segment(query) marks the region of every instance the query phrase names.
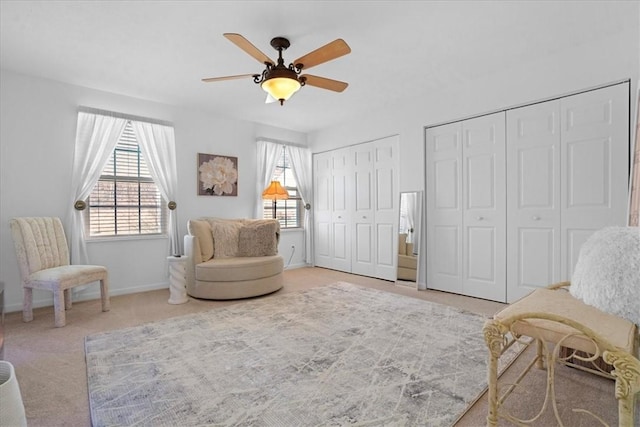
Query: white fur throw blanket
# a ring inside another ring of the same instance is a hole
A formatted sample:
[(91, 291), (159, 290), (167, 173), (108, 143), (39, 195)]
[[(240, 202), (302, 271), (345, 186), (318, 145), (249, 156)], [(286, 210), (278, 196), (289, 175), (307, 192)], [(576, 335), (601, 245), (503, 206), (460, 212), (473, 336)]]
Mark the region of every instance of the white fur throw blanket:
[(576, 298), (603, 311), (625, 319), (640, 326), (640, 229), (636, 227), (608, 227), (595, 232), (581, 247), (578, 261), (571, 280), (570, 293)]

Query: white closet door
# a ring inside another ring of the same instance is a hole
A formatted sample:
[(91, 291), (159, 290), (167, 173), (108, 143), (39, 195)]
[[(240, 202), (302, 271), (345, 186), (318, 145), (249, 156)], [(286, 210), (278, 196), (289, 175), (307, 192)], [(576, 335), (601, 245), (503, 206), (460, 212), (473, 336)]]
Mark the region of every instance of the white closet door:
[(332, 257), (332, 268), (342, 271), (351, 272), (351, 198), (353, 194), (352, 177), (352, 172), (349, 149), (340, 149), (332, 152), (332, 226), (331, 235)]
[(371, 144), (360, 144), (351, 148), (351, 158), (353, 162), (354, 186), (355, 193), (353, 199), (354, 204), (352, 238), (352, 273), (370, 276), (375, 276), (374, 250), (375, 246), (374, 223), (374, 150)]
[(459, 122), (426, 129), (426, 145), (425, 149), (427, 174), (426, 181), (427, 219), (427, 288), (458, 293), (462, 293), (462, 270), (461, 266), (462, 254), (462, 173), (461, 169), (462, 143), (462, 124)]
[(314, 247), (314, 264), (319, 267), (332, 268), (332, 247), (331, 243), (332, 237), (332, 204), (333, 196), (332, 157), (331, 153), (314, 154)]
[(617, 85), (564, 98), (561, 101), (562, 125), (562, 190), (561, 194), (562, 214), (561, 248), (563, 256), (561, 260), (561, 280), (570, 280), (582, 244), (593, 232), (606, 226), (626, 224), (626, 210), (628, 193), (629, 151), (629, 139), (628, 82)]
[(397, 276), (396, 264), (397, 260), (397, 246), (398, 242), (397, 235), (397, 224), (399, 217), (399, 192), (398, 175), (399, 161), (398, 157), (399, 141), (398, 136), (393, 136), (373, 142), (375, 185), (374, 201), (375, 203), (374, 242), (375, 254), (375, 276), (382, 279), (395, 281)]
[(462, 123), (463, 137), (462, 151), (463, 167), (462, 173), (463, 227), (462, 251), (463, 271), (463, 294), (498, 301), (506, 301), (506, 199), (505, 176), (505, 113), (501, 112), (466, 120)]
[(507, 302), (511, 303), (536, 289), (559, 281), (560, 273), (560, 101), (556, 100), (515, 109), (507, 111), (507, 245), (509, 249), (507, 256)]

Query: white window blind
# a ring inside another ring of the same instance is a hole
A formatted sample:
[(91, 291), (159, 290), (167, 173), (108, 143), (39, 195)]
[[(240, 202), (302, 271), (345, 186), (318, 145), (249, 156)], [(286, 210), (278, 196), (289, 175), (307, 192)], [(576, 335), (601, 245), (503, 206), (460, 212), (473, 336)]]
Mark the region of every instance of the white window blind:
[[(277, 163), (272, 180), (277, 181), (289, 192), (289, 200), (276, 200), (276, 219), (278, 219), (282, 228), (298, 228), (302, 227), (303, 215), (303, 203), (298, 191), (296, 182), (287, 153), (285, 146), (282, 145), (281, 154)], [(264, 200), (263, 207), (263, 218), (268, 219), (273, 217), (273, 200)]]
[(140, 150), (131, 122), (128, 122), (112, 154), (88, 200), (88, 218), (87, 225), (89, 237), (127, 236), (165, 234), (167, 226), (167, 217), (160, 192), (150, 175), (146, 162)]

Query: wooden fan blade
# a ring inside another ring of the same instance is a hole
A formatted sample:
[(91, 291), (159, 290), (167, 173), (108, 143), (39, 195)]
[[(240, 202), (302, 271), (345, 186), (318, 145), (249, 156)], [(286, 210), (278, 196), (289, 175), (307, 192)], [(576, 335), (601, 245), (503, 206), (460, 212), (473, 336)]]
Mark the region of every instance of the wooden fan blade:
[(300, 77), (305, 79), (306, 85), (309, 85), (337, 92), (342, 92), (348, 87), (348, 83), (331, 79), (326, 78), (313, 75), (306, 74)]
[(245, 78), (254, 76), (254, 74), (242, 74), (244, 75), (225, 76), (223, 77), (205, 78), (202, 79), (203, 82), (211, 82), (228, 80), (232, 80)]
[(258, 61), (263, 64), (268, 63), (275, 65), (275, 62), (266, 55), (240, 34), (232, 33), (224, 33), (224, 38), (225, 37)]
[(335, 40), (299, 58), (293, 62), (294, 66), (305, 70), (318, 65), (343, 56), (351, 52), (350, 48), (344, 40), (340, 39)]

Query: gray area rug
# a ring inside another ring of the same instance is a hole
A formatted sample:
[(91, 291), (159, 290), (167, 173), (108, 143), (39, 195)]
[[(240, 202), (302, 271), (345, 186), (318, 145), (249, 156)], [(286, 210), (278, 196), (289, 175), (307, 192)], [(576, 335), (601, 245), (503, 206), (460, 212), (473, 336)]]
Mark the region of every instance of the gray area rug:
[(342, 282), (297, 293), (277, 295), (140, 326), (88, 336), (85, 345), (91, 415), (93, 426), (139, 425), (170, 426), (216, 425), (223, 426), (326, 426), (349, 425), (386, 426), (450, 426), (486, 387), (486, 349), (481, 331), (484, 321), (482, 316), (446, 306)]

